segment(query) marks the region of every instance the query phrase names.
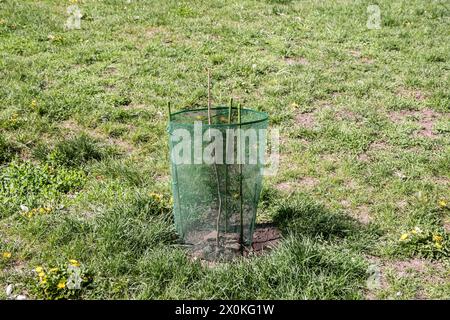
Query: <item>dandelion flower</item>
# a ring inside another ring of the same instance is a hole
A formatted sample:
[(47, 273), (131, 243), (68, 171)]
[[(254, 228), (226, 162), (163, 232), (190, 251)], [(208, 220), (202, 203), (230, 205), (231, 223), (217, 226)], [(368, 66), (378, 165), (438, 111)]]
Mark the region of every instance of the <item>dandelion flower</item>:
[(69, 261), (70, 265), (74, 266), (75, 267), (79, 267), (80, 265), (80, 264), (77, 260), (73, 259), (70, 259)]
[(159, 201), (161, 201), (163, 197), (161, 194), (157, 194), (157, 193), (152, 192), (148, 194), (151, 195), (149, 196), (156, 200)]
[(409, 236), (409, 234), (407, 233), (403, 233), (405, 234), (402, 234), (399, 240), (402, 241), (406, 240)]
[(57, 288), (60, 289), (64, 289), (66, 287), (66, 283), (65, 280), (61, 280), (57, 285)]
[(438, 249), (442, 249), (442, 247), (443, 247), (441, 243), (437, 242), (435, 242), (435, 247)]
[(4, 259), (8, 259), (11, 258), (11, 254), (12, 256), (11, 252), (4, 252), (3, 251), (2, 256)]
[(45, 272), (42, 271), (38, 273), (38, 276), (41, 278), (45, 278), (46, 275)]
[(39, 213), (41, 214), (43, 214), (47, 211), (43, 208), (39, 208)]
[(32, 109), (36, 109), (37, 105), (37, 102), (34, 98), (31, 102), (31, 107)]
[(37, 266), (35, 269), (36, 272), (39, 273), (43, 272), (43, 268), (41, 266)]
[(443, 208), (447, 207), (447, 203), (448, 204), (446, 200), (442, 199), (439, 201), (439, 205), (442, 209)]
[(441, 242), (443, 241), (443, 237), (438, 234), (434, 235), (433, 234), (432, 240), (433, 238), (433, 241), (437, 242)]

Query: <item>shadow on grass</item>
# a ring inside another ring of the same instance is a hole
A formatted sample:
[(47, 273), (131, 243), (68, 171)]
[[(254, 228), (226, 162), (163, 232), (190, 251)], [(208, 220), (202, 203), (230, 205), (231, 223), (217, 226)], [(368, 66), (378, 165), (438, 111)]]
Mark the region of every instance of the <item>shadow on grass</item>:
[(274, 223), (285, 233), (302, 234), (303, 236), (315, 238), (319, 237), (326, 240), (343, 239), (359, 235), (365, 232), (372, 234), (370, 228), (351, 217), (342, 213), (338, 213), (329, 211), (321, 205), (316, 204), (304, 196), (298, 196), (286, 202), (283, 202), (278, 208), (273, 218)]
[(364, 224), (342, 211), (333, 211), (318, 203), (306, 194), (302, 193), (295, 193), (289, 196), (285, 196), (275, 189), (265, 189), (262, 194), (259, 208), (266, 215), (270, 216), (274, 225), (281, 230), (284, 236), (288, 235), (305, 237), (317, 240), (321, 240), (331, 242), (335, 241), (339, 242), (346, 241), (360, 247), (362, 249), (378, 238), (381, 234), (375, 225), (371, 224)]
[[(364, 252), (376, 237), (374, 230), (343, 214), (330, 212), (307, 197), (301, 194), (287, 199), (273, 198), (278, 200), (265, 199), (265, 205), (272, 208), (274, 224), (280, 228), (284, 236), (276, 249), (265, 255), (240, 259), (232, 263), (217, 264), (212, 267), (204, 267), (197, 261), (190, 261), (189, 257), (177, 250), (159, 249), (148, 253), (148, 256), (140, 261), (140, 269), (152, 279), (151, 285), (143, 284), (140, 289), (139, 298), (185, 298), (230, 299), (358, 299), (363, 297), (363, 288), (366, 278), (367, 263), (364, 258)], [(164, 283), (158, 284), (159, 273), (155, 269), (164, 270)], [(271, 225), (264, 224), (263, 228)]]

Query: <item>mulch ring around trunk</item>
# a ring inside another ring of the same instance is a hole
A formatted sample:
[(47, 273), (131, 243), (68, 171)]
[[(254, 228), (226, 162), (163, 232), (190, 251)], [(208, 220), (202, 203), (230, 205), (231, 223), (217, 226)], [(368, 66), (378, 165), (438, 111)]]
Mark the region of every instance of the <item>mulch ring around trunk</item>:
[[(215, 232), (210, 232), (205, 235), (197, 233), (195, 238), (201, 237), (195, 241), (189, 241), (191, 245), (187, 245), (188, 251), (193, 260), (199, 260), (206, 265), (210, 267), (214, 266), (222, 262), (229, 262), (243, 256), (245, 257), (258, 256), (267, 253), (278, 245), (282, 237), (279, 229), (271, 224), (263, 224), (255, 226), (252, 245), (246, 247), (241, 251), (240, 246), (238, 243), (238, 234), (231, 233), (220, 236), (220, 246), (217, 248), (216, 241), (217, 234)], [(236, 234), (236, 238), (232, 236)]]
[(281, 233), (278, 228), (271, 224), (260, 224), (262, 225), (257, 225), (254, 231), (253, 238), (252, 247), (250, 251), (256, 254), (261, 254), (270, 250), (276, 247), (281, 239)]

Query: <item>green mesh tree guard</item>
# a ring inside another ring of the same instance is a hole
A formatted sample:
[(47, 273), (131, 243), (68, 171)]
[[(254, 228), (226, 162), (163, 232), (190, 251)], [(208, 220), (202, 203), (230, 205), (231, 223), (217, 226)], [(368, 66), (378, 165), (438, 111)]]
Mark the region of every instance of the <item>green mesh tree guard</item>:
[(268, 117), (266, 113), (245, 109), (222, 107), (212, 108), (208, 117), (208, 109), (185, 110), (171, 114), (168, 126), (174, 207), (174, 218), (177, 231), (186, 244), (191, 248), (195, 256), (208, 260), (227, 259), (243, 252), (245, 246), (251, 245), (255, 222), (257, 206), (262, 185), (262, 177), (266, 144), (266, 131), (268, 123)]

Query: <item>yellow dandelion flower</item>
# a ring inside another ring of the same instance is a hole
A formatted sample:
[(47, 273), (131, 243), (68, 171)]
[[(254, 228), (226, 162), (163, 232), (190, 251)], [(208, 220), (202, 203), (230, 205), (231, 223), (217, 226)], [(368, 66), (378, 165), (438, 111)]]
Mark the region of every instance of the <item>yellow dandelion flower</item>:
[(47, 211), (43, 208), (39, 208), (39, 213), (41, 214), (43, 214)]
[(43, 268), (41, 266), (37, 266), (34, 270), (38, 273), (39, 273), (43, 272)]
[(434, 243), (436, 244), (434, 244), (437, 249), (442, 249), (442, 247), (443, 247), (441, 243), (437, 242)]
[(57, 288), (60, 289), (64, 289), (66, 285), (65, 280), (61, 280), (57, 285)]
[(37, 102), (34, 98), (31, 102), (31, 107), (32, 109), (36, 109), (37, 105)]
[(11, 252), (6, 251), (8, 252), (4, 252), (3, 251), (2, 256), (4, 259), (8, 259), (11, 258), (11, 254), (12, 256)]
[(47, 279), (45, 278), (41, 279), (40, 280), (40, 284), (43, 285), (47, 284)]
[(46, 207), (43, 209), (47, 212), (51, 212), (53, 210), (49, 207)]
[(442, 199), (439, 201), (439, 205), (442, 209), (443, 208), (447, 207), (448, 204), (446, 200)]
[(38, 273), (38, 276), (41, 278), (45, 278), (46, 275), (45, 272), (42, 271)]
[(406, 240), (409, 236), (409, 234), (407, 233), (403, 233), (405, 234), (402, 234), (399, 240), (402, 241)]
[(152, 192), (148, 194), (151, 195), (149, 196), (156, 200), (159, 201), (161, 201), (163, 197), (161, 194), (157, 194), (157, 193)]
[(75, 267), (79, 267), (80, 265), (80, 264), (77, 260), (73, 259), (69, 259), (70, 266), (71, 265)]
[(432, 240), (433, 238), (433, 241), (437, 242), (441, 242), (443, 241), (443, 237), (438, 234), (434, 235), (433, 234)]

